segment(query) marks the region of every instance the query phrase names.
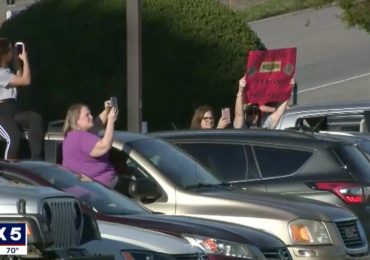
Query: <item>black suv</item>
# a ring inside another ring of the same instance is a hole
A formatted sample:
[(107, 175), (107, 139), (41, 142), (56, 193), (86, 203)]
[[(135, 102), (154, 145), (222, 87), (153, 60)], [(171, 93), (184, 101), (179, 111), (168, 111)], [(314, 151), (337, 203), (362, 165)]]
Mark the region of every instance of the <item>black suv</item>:
[(348, 208), (354, 212), (363, 223), (368, 238), (370, 238), (370, 159), (359, 147), (358, 139), (312, 133), (301, 133), (296, 131), (258, 130), (216, 130), (174, 131), (151, 134), (171, 142), (177, 145), (186, 151), (221, 178), (227, 182), (246, 190), (259, 190), (290, 195), (295, 195), (327, 202)]

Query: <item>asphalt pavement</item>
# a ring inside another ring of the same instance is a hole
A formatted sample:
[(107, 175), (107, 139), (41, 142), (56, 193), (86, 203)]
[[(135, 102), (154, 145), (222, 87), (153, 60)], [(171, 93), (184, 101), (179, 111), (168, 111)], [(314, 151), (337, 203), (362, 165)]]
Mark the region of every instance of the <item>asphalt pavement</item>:
[(359, 100), (370, 99), (370, 61), (369, 57), (370, 49), (370, 35), (364, 31), (354, 28), (346, 28), (345, 24), (340, 20), (341, 10), (335, 7), (330, 7), (322, 9), (312, 9), (257, 21), (249, 24), (252, 30), (254, 30), (269, 49), (292, 47), (297, 47), (297, 65), (295, 77), (298, 83), (299, 90), (298, 103), (302, 104), (316, 102), (354, 100)]
[(15, 0), (15, 5), (11, 6), (7, 6), (6, 4), (6, 0), (0, 0), (0, 26), (6, 19), (6, 12), (9, 10), (20, 10), (25, 8), (34, 3), (38, 1), (39, 0)]

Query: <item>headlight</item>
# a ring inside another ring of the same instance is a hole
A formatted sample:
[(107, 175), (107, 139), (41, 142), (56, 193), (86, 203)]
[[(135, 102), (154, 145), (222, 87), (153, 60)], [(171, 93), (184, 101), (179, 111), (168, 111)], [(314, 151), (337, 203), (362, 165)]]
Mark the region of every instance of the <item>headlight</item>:
[(331, 242), (327, 231), (325, 227), (321, 222), (312, 220), (303, 219), (299, 219), (293, 221), (289, 223), (289, 231), (290, 237), (292, 244), (297, 245), (304, 245), (325, 244), (330, 244)]
[(256, 259), (256, 255), (253, 251), (252, 246), (245, 244), (213, 238), (200, 236), (196, 235), (182, 234), (183, 238), (187, 240), (191, 245), (199, 247), (207, 253), (210, 254), (218, 254), (227, 256), (243, 258), (250, 259)]

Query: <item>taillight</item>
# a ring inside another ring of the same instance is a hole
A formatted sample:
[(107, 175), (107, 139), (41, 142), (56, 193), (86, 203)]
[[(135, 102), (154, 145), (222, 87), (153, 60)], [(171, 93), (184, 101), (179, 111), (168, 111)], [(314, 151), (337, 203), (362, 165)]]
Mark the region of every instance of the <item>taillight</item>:
[(364, 200), (364, 196), (362, 188), (359, 184), (347, 182), (319, 182), (314, 184), (314, 187), (319, 190), (324, 190), (333, 192), (335, 194), (344, 201), (349, 204), (358, 204), (363, 202)]

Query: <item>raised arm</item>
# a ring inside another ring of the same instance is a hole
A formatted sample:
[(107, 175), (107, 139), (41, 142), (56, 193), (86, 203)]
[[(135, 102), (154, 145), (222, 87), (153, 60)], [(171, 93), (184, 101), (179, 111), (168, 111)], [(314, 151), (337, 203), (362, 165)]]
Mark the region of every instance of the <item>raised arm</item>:
[(280, 119), (284, 112), (287, 108), (290, 98), (289, 99), (280, 104), (277, 108), (275, 112), (274, 112), (270, 115), (271, 117), (271, 123), (269, 127), (267, 128), (271, 129), (275, 129), (277, 125), (280, 120)]
[(271, 106), (261, 105), (260, 104), (259, 108), (261, 112), (266, 113), (272, 113), (276, 111), (276, 108)]
[(28, 86), (31, 82), (31, 72), (29, 64), (27, 52), (25, 46), (24, 44), (22, 53), (19, 54), (19, 59), (22, 61), (23, 65), (17, 72), (11, 79), (9, 83), (10, 87), (17, 87)]
[(108, 115), (111, 108), (111, 102), (112, 101), (108, 100), (104, 102), (104, 110), (99, 114), (99, 118), (100, 118), (102, 124), (105, 125), (107, 124), (108, 119)]
[[(284, 112), (288, 109), (290, 100), (291, 100), (291, 95), (289, 98), (280, 104), (277, 108), (265, 106), (260, 106), (261, 111), (265, 112), (261, 109), (267, 110), (271, 110), (272, 112), (270, 116), (271, 118), (270, 122), (264, 127), (266, 127), (270, 129), (275, 129), (281, 118)], [(293, 87), (295, 83), (295, 82), (294, 78), (293, 77), (290, 83)]]
[(243, 101), (244, 95), (244, 89), (247, 83), (246, 81), (246, 77), (244, 75), (239, 81), (239, 87), (238, 92), (236, 96), (235, 107), (235, 114), (233, 124), (234, 128), (238, 129), (243, 127), (244, 125), (244, 99)]
[(95, 145), (90, 154), (91, 157), (99, 157), (103, 155), (109, 151), (111, 149), (113, 141), (114, 129), (114, 125), (118, 115), (118, 111), (117, 109), (112, 107), (109, 112), (107, 118), (107, 124), (103, 138), (100, 139)]

